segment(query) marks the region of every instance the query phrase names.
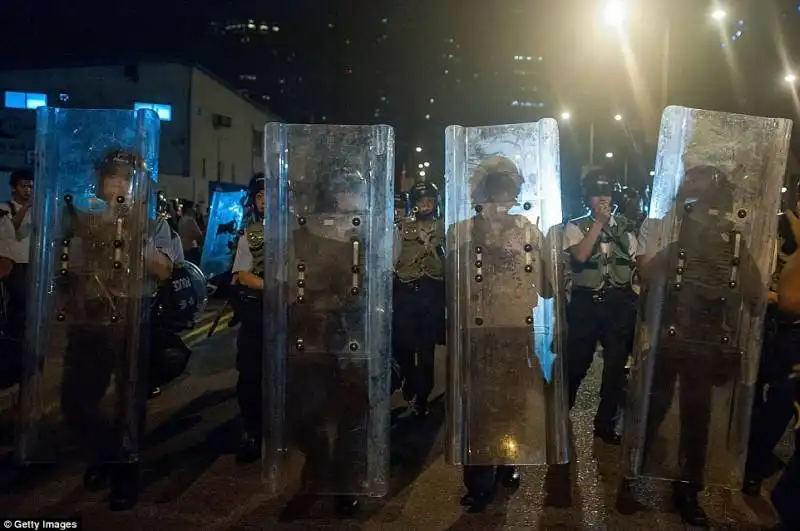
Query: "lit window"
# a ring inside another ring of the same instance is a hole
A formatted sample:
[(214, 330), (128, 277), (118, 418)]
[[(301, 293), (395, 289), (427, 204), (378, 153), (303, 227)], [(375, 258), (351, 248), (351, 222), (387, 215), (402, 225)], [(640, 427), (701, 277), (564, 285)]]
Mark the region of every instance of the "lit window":
[(5, 93), (5, 108), (28, 109), (33, 110), (47, 105), (47, 95), (40, 93), (30, 93), (7, 91)]
[(150, 109), (155, 111), (158, 115), (161, 121), (171, 121), (172, 113), (172, 109), (171, 105), (165, 104), (150, 103), (134, 102), (134, 110), (146, 109)]
[(278, 26), (273, 26), (272, 28), (273, 32), (278, 32), (280, 31), (280, 27)]

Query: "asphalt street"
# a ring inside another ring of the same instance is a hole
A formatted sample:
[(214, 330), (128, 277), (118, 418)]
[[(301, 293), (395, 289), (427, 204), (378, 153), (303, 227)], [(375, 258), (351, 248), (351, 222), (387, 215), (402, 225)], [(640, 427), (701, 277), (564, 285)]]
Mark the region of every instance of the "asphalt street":
[[(103, 493), (89, 493), (82, 488), (82, 466), (77, 463), (45, 472), (25, 483), (9, 485), (0, 499), (0, 515), (18, 518), (80, 517), (85, 530), (233, 530), (256, 529), (279, 530), (355, 529), (396, 531), (569, 529), (580, 530), (661, 530), (684, 529), (678, 516), (670, 509), (668, 484), (650, 482), (638, 490), (642, 505), (634, 515), (620, 514), (615, 508), (618, 474), (619, 449), (598, 442), (590, 435), (602, 361), (597, 359), (580, 393), (572, 418), (576, 463), (564, 468), (527, 467), (522, 470), (522, 486), (515, 492), (503, 492), (484, 514), (468, 514), (457, 503), (463, 493), (460, 469), (446, 465), (442, 456), (443, 400), (436, 400), (431, 417), (422, 423), (407, 417), (401, 397), (394, 397), (393, 462), (391, 494), (383, 499), (367, 499), (355, 520), (336, 518), (327, 500), (321, 499), (304, 517), (286, 522), (279, 516), (296, 488), (297, 473), (282, 495), (272, 496), (261, 481), (260, 464), (237, 465), (234, 456), (238, 432), (234, 361), (235, 330), (224, 325), (208, 340), (202, 332), (192, 342), (194, 353), (186, 375), (163, 390), (161, 396), (149, 402), (149, 434), (147, 438), (140, 505), (126, 513), (110, 513)], [(737, 492), (709, 489), (701, 498), (715, 529), (755, 530), (774, 523), (774, 513), (766, 499), (747, 499)], [(444, 393), (445, 353), (443, 348), (437, 352), (436, 397)]]

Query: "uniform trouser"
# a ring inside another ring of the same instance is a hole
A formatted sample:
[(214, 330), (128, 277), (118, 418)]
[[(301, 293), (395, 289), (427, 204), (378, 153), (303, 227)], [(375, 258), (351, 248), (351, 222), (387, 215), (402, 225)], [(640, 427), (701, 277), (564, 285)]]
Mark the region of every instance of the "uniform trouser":
[(603, 345), (603, 371), (599, 405), (595, 418), (595, 427), (599, 429), (614, 429), (626, 379), (625, 368), (628, 356), (628, 344), (635, 317), (635, 294), (628, 288), (615, 288), (602, 292), (597, 292), (574, 289), (567, 310), (568, 335), (567, 340), (567, 365), (569, 388), (570, 407), (574, 406), (578, 389), (591, 366), (598, 341)]
[(237, 369), (239, 373), (237, 385), (237, 397), (245, 431), (249, 437), (260, 440), (262, 432), (262, 419), (263, 403), (262, 396), (263, 354), (263, 328), (256, 318), (255, 321), (244, 319), (240, 327), (237, 338)]
[(480, 492), (490, 492), (494, 487), (495, 482), (504, 474), (510, 474), (514, 469), (514, 465), (501, 465), (497, 466), (487, 465), (464, 465), (464, 485), (470, 494), (476, 494)]
[(368, 379), (363, 367), (352, 364), (341, 365), (336, 357), (318, 353), (307, 357), (303, 355), (291, 356), (287, 363), (287, 378), (286, 417), (289, 425), (287, 430), (295, 445), (305, 456), (305, 464), (302, 474), (302, 488), (306, 493), (327, 494), (354, 494), (360, 491), (360, 483), (366, 472), (369, 411)]
[(656, 357), (650, 391), (650, 400), (646, 431), (645, 452), (655, 443), (661, 426), (673, 402), (676, 384), (680, 382), (679, 403), (679, 425), (678, 460), (681, 465), (680, 480), (688, 484), (680, 488), (696, 491), (701, 490), (704, 480), (704, 471), (709, 440), (713, 390), (715, 386), (731, 381), (739, 369), (740, 358), (736, 354), (685, 352), (661, 350)]
[[(128, 360), (126, 340), (127, 327), (121, 323), (115, 326), (95, 326), (77, 325), (70, 328), (67, 334), (68, 345), (64, 356), (63, 377), (61, 391), (61, 408), (64, 421), (88, 453), (89, 464), (112, 462), (130, 463), (138, 461), (140, 446), (145, 432), (146, 404), (149, 391), (147, 373), (149, 361), (147, 355), (137, 356), (136, 360)], [(102, 402), (108, 391), (113, 375), (116, 386), (112, 404), (104, 411)], [(141, 337), (140, 353), (147, 353), (147, 337)], [(130, 367), (135, 364), (138, 372), (132, 381)], [(127, 440), (129, 436), (135, 439), (131, 445)]]
[(765, 343), (766, 347), (763, 354), (766, 358), (760, 373), (766, 373), (763, 381), (767, 390), (765, 400), (760, 402), (762, 396), (757, 396), (749, 443), (746, 473), (747, 477), (753, 479), (763, 478), (767, 471), (775, 448), (785, 433), (787, 425), (796, 414), (794, 405), (795, 393), (795, 382), (788, 378), (793, 365), (800, 364), (800, 325), (792, 324), (781, 324)]
[(442, 335), (444, 312), (444, 285), (442, 281), (432, 279), (427, 276), (420, 279), (406, 283), (396, 279), (394, 283), (393, 339), (393, 354), (406, 383), (405, 394), (416, 397), (418, 403), (425, 404), (433, 389), (434, 381), (435, 348)]
[(26, 303), (28, 270), (29, 264), (15, 263), (9, 275), (4, 281), (8, 298), (7, 310), (8, 324), (8, 330), (10, 337), (21, 341), (24, 337), (26, 314)]

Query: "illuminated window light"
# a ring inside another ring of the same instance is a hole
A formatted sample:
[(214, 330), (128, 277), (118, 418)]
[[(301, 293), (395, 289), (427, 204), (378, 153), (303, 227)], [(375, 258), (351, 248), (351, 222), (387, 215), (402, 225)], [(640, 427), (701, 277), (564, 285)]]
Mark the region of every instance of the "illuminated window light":
[(155, 111), (158, 115), (161, 121), (169, 122), (172, 118), (172, 106), (167, 104), (166, 104), (136, 102), (134, 104), (134, 110), (146, 109), (150, 109)]

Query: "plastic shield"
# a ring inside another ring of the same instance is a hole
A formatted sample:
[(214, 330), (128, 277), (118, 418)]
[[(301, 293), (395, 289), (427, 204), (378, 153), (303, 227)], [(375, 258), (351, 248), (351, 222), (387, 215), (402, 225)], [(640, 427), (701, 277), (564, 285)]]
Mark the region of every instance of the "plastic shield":
[(135, 111), (40, 108), (37, 115), (36, 182), (34, 202), (28, 322), (20, 403), (18, 458), (23, 462), (59, 461), (77, 451), (95, 460), (127, 462), (138, 459), (140, 424), (145, 393), (141, 362), (146, 359), (148, 306), (156, 285), (146, 275), (145, 262), (150, 243), (151, 175), (147, 161), (155, 161), (160, 122), (152, 110)]
[(200, 267), (207, 278), (212, 278), (231, 270), (235, 248), (243, 224), (244, 210), (243, 203), (247, 194), (247, 189), (243, 186), (237, 189), (218, 189), (213, 192), (204, 242)]
[(305, 455), (303, 490), (310, 493), (384, 496), (388, 488), (390, 405), (392, 227), (394, 140), (392, 127), (385, 126), (321, 126), (272, 123), (265, 128), (267, 179), (265, 305), (265, 478), (274, 491), (285, 486), (285, 461), (290, 445)]
[(640, 242), (644, 301), (639, 316), (625, 430), (623, 471), (630, 477), (642, 476), (732, 487), (741, 486), (754, 390), (758, 370), (766, 303), (782, 183), (786, 164), (791, 124), (789, 120), (736, 115), (670, 106), (662, 113), (656, 172), (649, 216), (642, 227)]
[(447, 128), (445, 194), (446, 198), (448, 319), (448, 380), (447, 458), (450, 463), (470, 465), (565, 463), (568, 459), (568, 410), (562, 354), (564, 339), (556, 326), (563, 302), (562, 285), (555, 281), (563, 275), (560, 249), (546, 238), (562, 220), (558, 129), (555, 120), (549, 119), (534, 123), (472, 128), (453, 126)]

